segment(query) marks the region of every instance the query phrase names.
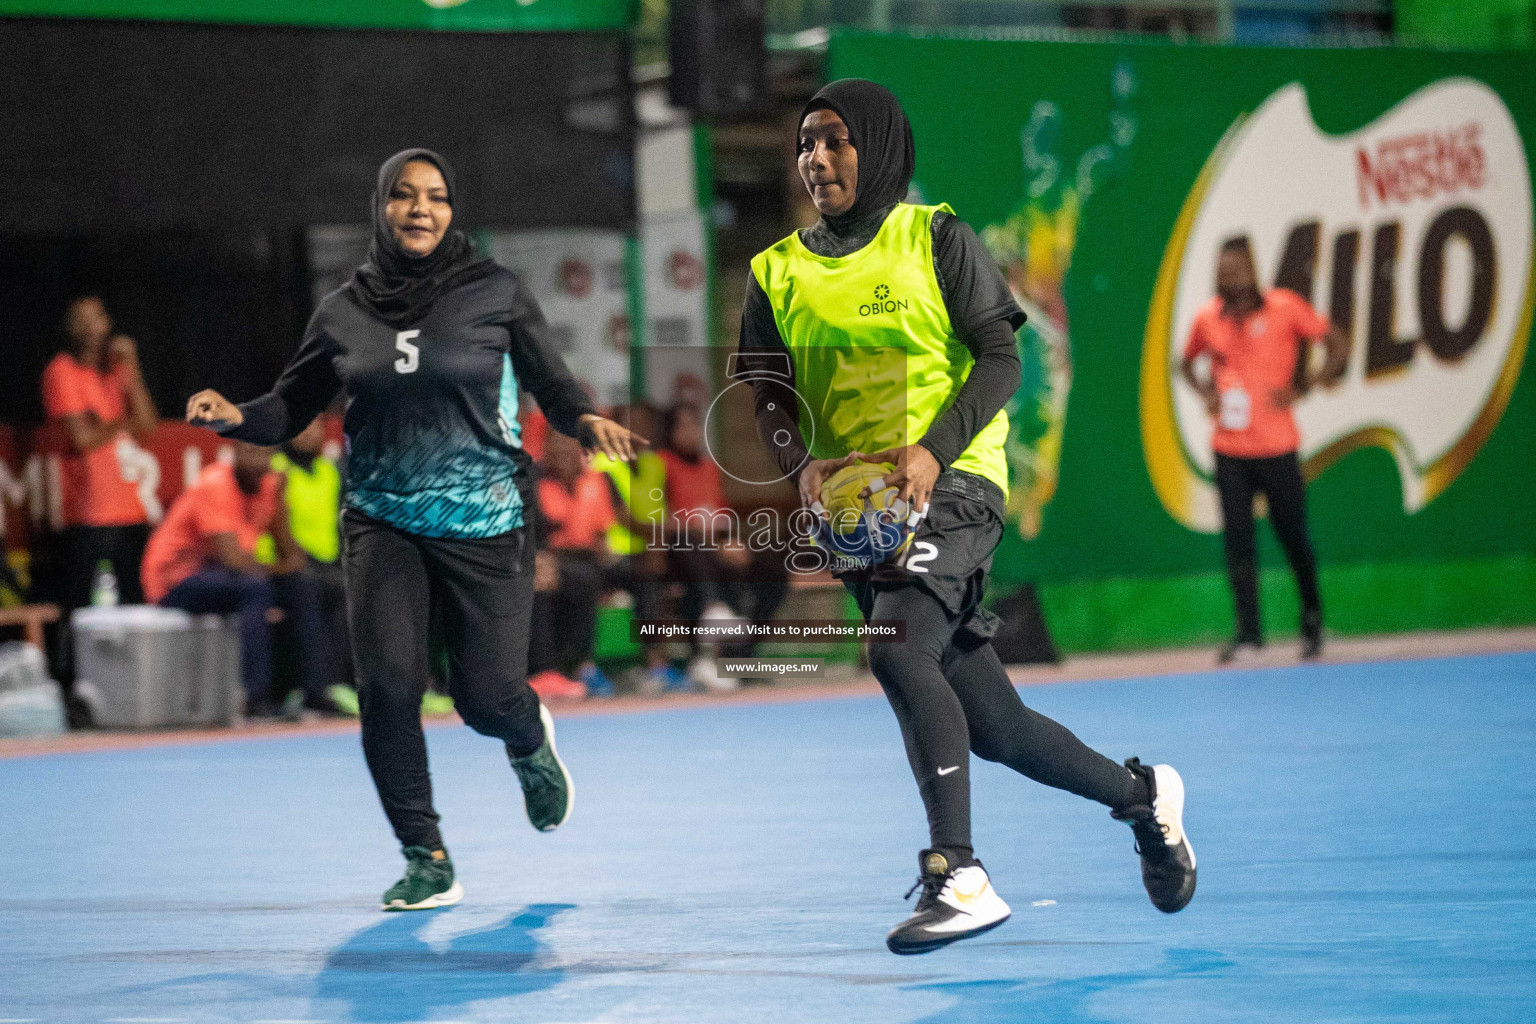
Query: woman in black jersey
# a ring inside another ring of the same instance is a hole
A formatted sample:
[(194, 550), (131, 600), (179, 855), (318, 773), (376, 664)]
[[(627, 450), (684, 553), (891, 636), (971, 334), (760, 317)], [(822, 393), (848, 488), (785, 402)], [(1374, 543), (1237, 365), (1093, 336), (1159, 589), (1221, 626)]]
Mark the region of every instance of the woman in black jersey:
[(368, 262), (315, 310), (298, 351), (270, 393), (237, 406), (210, 389), (189, 399), (187, 420), (260, 445), (277, 445), (300, 433), (339, 393), (345, 393), (348, 493), (343, 518), (349, 620), (359, 688), (363, 747), (379, 796), (407, 860), (406, 875), (383, 896), (384, 910), (426, 909), (455, 903), (463, 896), (437, 825), (419, 709), (428, 674), (427, 635), (430, 605), (437, 605), (449, 654), (449, 690), (466, 724), (504, 742), (533, 826), (547, 832), (565, 822), (574, 801), (570, 776), (555, 750), (552, 720), (525, 681), (535, 549), (526, 524), (534, 508), (527, 456), (521, 446), (516, 418), (519, 386), (531, 392), (554, 428), (613, 458), (629, 461), (640, 438), (594, 411), (552, 345), (540, 309), (518, 277), (489, 259), (478, 258), (464, 232), (450, 229), (457, 197), (449, 163), (426, 149), (397, 153), (380, 168), (372, 205), (373, 235)]
[[(750, 358), (759, 434), (809, 508), (829, 475), (857, 459), (894, 465), (884, 479), (926, 514), (900, 559), (839, 573), (866, 617), (906, 622), (905, 643), (870, 645), (870, 664), (897, 717), (928, 817), (931, 846), (919, 855), (921, 897), (912, 915), (888, 935), (893, 953), (922, 953), (999, 925), (1010, 914), (972, 850), (968, 754), (1004, 764), (1035, 780), (1098, 801), (1135, 829), (1146, 889), (1157, 908), (1172, 913), (1187, 904), (1195, 888), (1195, 860), (1182, 828), (1183, 783), (1168, 765), (1116, 764), (1022, 703), (989, 641), (999, 621), (981, 605), (987, 571), (1003, 530), (1007, 470), (1000, 443), (1008, 427), (1002, 409), (1021, 379), (1013, 332), (1025, 321), (996, 267), (971, 229), (947, 208), (904, 203), (916, 160), (910, 127), (896, 97), (872, 81), (842, 80), (823, 88), (804, 109), (797, 132), (800, 174), (821, 216), (816, 225), (788, 237), (754, 258), (743, 313), (740, 347)], [(775, 377), (774, 365), (793, 367), (790, 376)]]

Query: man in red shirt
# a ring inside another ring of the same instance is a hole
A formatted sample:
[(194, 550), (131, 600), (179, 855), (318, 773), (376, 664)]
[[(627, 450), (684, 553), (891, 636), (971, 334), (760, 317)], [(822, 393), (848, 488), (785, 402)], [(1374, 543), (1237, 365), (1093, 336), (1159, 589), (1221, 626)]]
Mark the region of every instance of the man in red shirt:
[[(300, 680), (308, 707), (326, 709), (325, 687), (336, 680), (325, 678), (327, 643), (319, 584), (304, 571), (305, 555), (292, 537), (284, 493), (285, 477), (270, 470), (271, 451), (237, 441), (233, 466), (220, 462), (206, 468), (194, 485), (181, 494), (150, 539), (143, 561), (143, 589), (150, 601), (195, 613), (238, 614), (240, 622), (242, 674), (249, 714), (260, 717), (272, 714), (269, 608), (280, 607), (292, 625), (297, 642)], [(270, 569), (255, 561), (255, 548), (263, 533), (272, 536), (278, 560)]]
[[(1264, 643), (1259, 614), (1253, 501), (1260, 492), (1266, 497), (1270, 519), (1296, 577), (1302, 608), (1303, 658), (1317, 658), (1322, 647), (1322, 617), (1315, 562), (1306, 524), (1304, 486), (1298, 454), (1300, 439), (1291, 407), (1314, 385), (1333, 387), (1345, 373), (1350, 341), (1295, 292), (1281, 287), (1261, 293), (1249, 240), (1244, 235), (1225, 241), (1218, 257), (1216, 294), (1196, 315), (1182, 361), (1183, 378), (1203, 396), (1216, 425), (1213, 440), (1217, 483), (1223, 511), (1225, 555), (1236, 607), (1237, 633), (1219, 654), (1222, 663), (1255, 653)], [(1323, 367), (1313, 372), (1309, 345), (1320, 340), (1327, 350)], [(1209, 359), (1209, 373), (1202, 379), (1196, 372), (1196, 361), (1203, 356)]]
[(543, 550), (538, 551), (529, 662), (530, 684), (545, 697), (569, 697), (612, 693), (612, 684), (593, 661), (598, 599), (612, 581), (606, 540), (608, 528), (616, 521), (607, 476), (585, 464), (579, 442), (551, 430), (545, 437), (538, 490), (539, 536)]
[(103, 560), (111, 563), (123, 603), (141, 603), (140, 562), (149, 531), (146, 500), (153, 505), (159, 470), (154, 458), (133, 442), (148, 437), (159, 419), (140, 372), (136, 346), (130, 337), (113, 333), (113, 322), (99, 296), (82, 296), (68, 303), (62, 325), (68, 348), (46, 365), (41, 382), (42, 401), (49, 419), (61, 423), (67, 436), (68, 453), (61, 462), (65, 488), (65, 603), (70, 609), (89, 604), (97, 567)]
[[(680, 617), (694, 621), (708, 617), (742, 617), (756, 621), (771, 620), (789, 591), (781, 558), (754, 556), (741, 537), (721, 533), (720, 526), (738, 521), (725, 500), (721, 471), (706, 449), (705, 421), (697, 405), (681, 401), (667, 412), (663, 432), (663, 446), (658, 453), (666, 467), (666, 503), (669, 511), (671, 548), (668, 553), (672, 574), (689, 584), (677, 611)], [(720, 678), (714, 658), (706, 648), (689, 663), (690, 679), (711, 689), (733, 686), (733, 681)], [(754, 643), (721, 644), (719, 655), (732, 658), (750, 657), (756, 648)], [(728, 517), (715, 518), (718, 512), (728, 513)]]
[(664, 446), (657, 451), (667, 468), (666, 485), (667, 506), (674, 517), (685, 517), (690, 513), (712, 513), (726, 508), (720, 469), (704, 450), (704, 423), (698, 407), (686, 404), (672, 406), (665, 417), (662, 442)]

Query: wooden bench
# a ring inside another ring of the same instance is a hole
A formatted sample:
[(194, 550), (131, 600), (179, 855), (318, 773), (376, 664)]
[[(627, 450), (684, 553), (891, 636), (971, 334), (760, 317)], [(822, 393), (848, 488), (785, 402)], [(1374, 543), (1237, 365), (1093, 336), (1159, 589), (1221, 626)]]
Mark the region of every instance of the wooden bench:
[(828, 571), (824, 569), (817, 573), (809, 575), (792, 575), (789, 581), (792, 590), (813, 590), (842, 587), (842, 583), (838, 580)]
[(789, 581), (789, 593), (786, 599), (785, 608), (781, 608), (780, 617), (795, 619), (823, 618), (834, 619), (843, 619), (848, 606), (846, 588), (831, 573), (824, 570), (814, 575), (792, 575)]
[[(815, 574), (790, 576), (787, 596), (777, 615), (781, 619), (841, 622), (858, 620), (860, 616), (852, 597), (841, 582), (825, 569)], [(806, 653), (812, 653), (825, 657), (828, 664), (841, 663), (867, 667), (867, 645), (862, 641), (849, 640), (832, 643), (821, 642), (806, 648)]]
[(61, 613), (58, 605), (48, 604), (38, 604), (4, 608), (0, 608), (0, 627), (21, 627), (24, 631), (24, 637), (26, 642), (42, 648), (44, 641), (44, 626), (58, 621)]

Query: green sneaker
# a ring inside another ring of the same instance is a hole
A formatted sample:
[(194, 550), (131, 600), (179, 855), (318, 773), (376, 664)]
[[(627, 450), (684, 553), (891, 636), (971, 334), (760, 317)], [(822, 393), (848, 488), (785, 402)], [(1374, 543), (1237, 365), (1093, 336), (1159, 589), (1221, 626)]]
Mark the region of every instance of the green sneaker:
[(302, 722), (305, 718), (304, 695), (302, 691), (296, 689), (289, 692), (285, 697), (280, 707), (279, 716), (283, 721), (293, 723)]
[(435, 860), (427, 848), (413, 846), (402, 849), (407, 861), (406, 874), (382, 896), (382, 909), (386, 911), (424, 910), (453, 905), (462, 900), (463, 888), (454, 878), (454, 870), (450, 859)]
[(421, 707), (421, 713), (426, 716), (441, 716), (453, 713), (455, 708), (452, 698), (447, 695), (428, 689), (423, 695)]
[(545, 732), (544, 744), (530, 754), (522, 758), (509, 756), (510, 763), (520, 781), (525, 797), (525, 805), (530, 822), (540, 831), (551, 831), (559, 827), (569, 816), (574, 803), (574, 786), (568, 771), (556, 752), (553, 720), (547, 708), (540, 704), (540, 716)]
[(358, 717), (360, 713), (360, 706), (357, 692), (353, 687), (342, 684), (332, 684), (325, 689), (325, 694), (337, 711), (351, 717)]

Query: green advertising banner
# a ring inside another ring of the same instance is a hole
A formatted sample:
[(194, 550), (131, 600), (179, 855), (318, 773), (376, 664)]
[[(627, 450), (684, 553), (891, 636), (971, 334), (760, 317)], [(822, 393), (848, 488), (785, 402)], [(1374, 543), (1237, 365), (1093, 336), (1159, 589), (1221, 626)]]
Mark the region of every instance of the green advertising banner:
[[(1214, 640), (1233, 628), (1222, 563), (1209, 414), (1177, 372), (1195, 312), (1213, 296), (1216, 250), (1227, 237), (1249, 237), (1263, 284), (1298, 290), (1351, 337), (1350, 368), (1338, 386), (1315, 389), (1295, 405), (1329, 627), (1341, 632), (1536, 622), (1536, 388), (1525, 366), (1533, 299), (1531, 153), (1536, 144), (1536, 61), (1530, 55), (947, 40), (850, 34), (833, 37), (829, 75), (874, 78), (897, 92), (912, 120), (918, 155), (916, 186), (925, 202), (948, 202), (982, 235), (1032, 319), (1019, 336), (1026, 381), (1010, 406), (1010, 530), (993, 568), (999, 590), (1034, 581), (1062, 645), (1075, 649)], [(1264, 529), (1265, 615), (1271, 628), (1295, 629), (1295, 598), (1281, 555)]]
[(589, 31), (626, 29), (633, 23), (638, 5), (632, 0), (253, 0), (0, 0), (0, 17), (60, 17), (286, 25), (351, 28), (480, 31)]

